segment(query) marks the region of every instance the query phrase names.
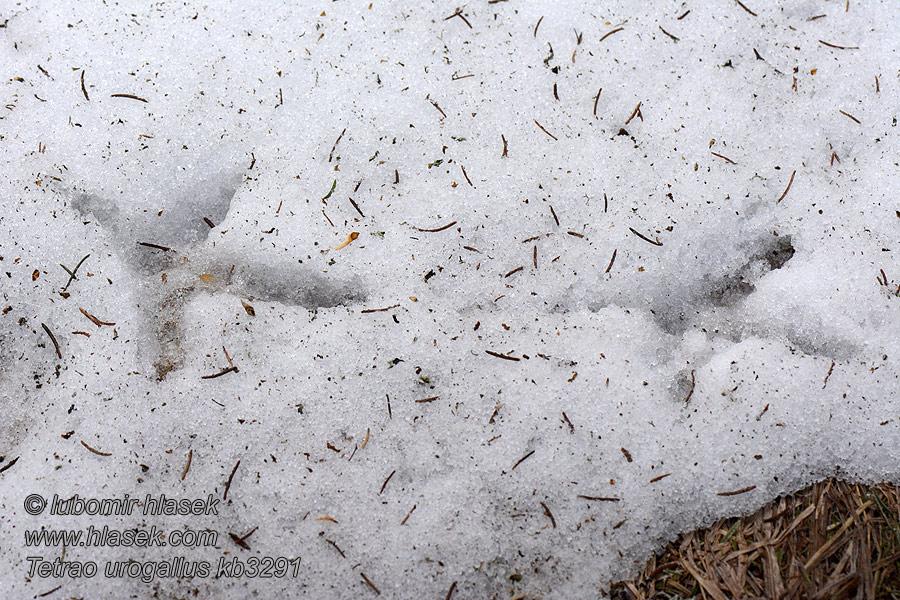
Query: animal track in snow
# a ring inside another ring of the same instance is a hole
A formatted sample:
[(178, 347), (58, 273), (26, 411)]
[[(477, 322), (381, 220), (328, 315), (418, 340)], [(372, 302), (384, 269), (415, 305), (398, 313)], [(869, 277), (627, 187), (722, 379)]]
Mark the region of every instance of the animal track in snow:
[(91, 216), (113, 235), (116, 250), (135, 272), (145, 277), (147, 293), (151, 299), (146, 308), (146, 325), (154, 331), (153, 365), (160, 381), (170, 372), (182, 366), (184, 361), (182, 320), (184, 306), (197, 294), (223, 292), (249, 301), (276, 302), (290, 306), (300, 306), (313, 310), (357, 303), (365, 300), (366, 295), (357, 281), (336, 281), (309, 267), (295, 264), (289, 267), (250, 261), (242, 256), (226, 255), (207, 242), (210, 233), (217, 225), (226, 220), (243, 175), (235, 172), (216, 184), (208, 183), (192, 188), (176, 202), (168, 202), (165, 209), (140, 209), (130, 205), (126, 211), (121, 204), (94, 193), (75, 193), (72, 204), (84, 218)]

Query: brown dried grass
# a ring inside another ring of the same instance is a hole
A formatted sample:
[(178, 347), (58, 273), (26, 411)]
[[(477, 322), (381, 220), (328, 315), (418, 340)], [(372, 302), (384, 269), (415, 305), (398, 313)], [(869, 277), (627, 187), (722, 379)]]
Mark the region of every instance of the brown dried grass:
[(780, 497), (748, 517), (723, 519), (708, 528), (685, 533), (650, 561), (636, 579), (615, 583), (609, 593), (614, 600), (697, 598), (718, 600), (733, 599), (900, 599), (900, 488), (889, 484), (861, 485), (827, 479), (792, 495)]

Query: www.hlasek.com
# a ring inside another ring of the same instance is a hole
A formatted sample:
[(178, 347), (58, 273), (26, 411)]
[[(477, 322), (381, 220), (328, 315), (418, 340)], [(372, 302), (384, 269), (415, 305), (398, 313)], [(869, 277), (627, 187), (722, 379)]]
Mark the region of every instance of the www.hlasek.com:
[[(102, 568), (94, 560), (63, 560), (64, 556), (48, 561), (42, 556), (28, 556), (28, 578), (92, 578), (100, 574), (108, 578), (134, 578), (149, 583), (157, 578), (212, 577), (281, 578), (299, 576), (300, 558), (276, 557), (250, 557), (244, 560), (236, 556), (221, 557), (216, 561), (192, 560), (179, 556), (164, 560), (139, 561), (131, 560), (106, 562)], [(164, 530), (157, 527), (119, 529), (89, 525), (86, 529), (36, 529), (23, 531), (25, 547), (59, 547), (65, 548), (92, 547), (162, 547), (195, 548), (217, 546), (219, 533), (209, 529), (182, 529)], [(173, 499), (162, 496), (146, 496), (142, 504), (138, 499), (98, 499), (75, 496), (64, 501), (55, 495), (51, 504), (39, 494), (31, 494), (25, 500), (25, 511), (32, 515), (40, 515), (49, 503), (51, 515), (127, 516), (135, 512), (144, 515), (218, 515), (218, 500), (211, 495), (202, 499)]]

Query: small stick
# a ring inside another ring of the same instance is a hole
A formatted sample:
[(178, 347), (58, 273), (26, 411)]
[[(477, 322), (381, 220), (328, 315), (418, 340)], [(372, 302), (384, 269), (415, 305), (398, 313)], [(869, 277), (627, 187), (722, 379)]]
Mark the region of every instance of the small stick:
[(360, 574), (365, 583), (375, 591), (376, 595), (380, 595), (381, 593), (380, 591), (363, 572), (360, 572)]
[(530, 457), (535, 453), (535, 450), (532, 450), (525, 455), (517, 461), (511, 470), (514, 470), (517, 466)]
[(859, 124), (862, 122), (852, 115), (842, 110), (839, 110), (840, 113), (846, 116), (854, 121)]
[(538, 268), (537, 255), (537, 248), (536, 244), (533, 248), (533, 262), (535, 270), (539, 269)]
[(677, 18), (677, 20), (681, 20), (687, 16), (687, 15), (692, 11), (688, 10), (687, 11)]
[(110, 453), (102, 452), (93, 448), (87, 444), (87, 443), (82, 440), (79, 442), (87, 449), (91, 452), (98, 455), (103, 456), (111, 456), (112, 454)]
[(501, 133), (501, 137), (503, 144), (503, 151), (501, 155), (501, 159), (508, 156), (507, 151), (507, 142), (504, 135), (502, 134)]
[(507, 278), (516, 273), (523, 270), (524, 269), (523, 265), (518, 267), (509, 272), (504, 275), (504, 278)]
[(553, 139), (558, 141), (558, 138), (549, 132), (535, 119), (534, 121), (537, 126), (545, 133)]
[(383, 312), (391, 310), (400, 306), (400, 304), (396, 304), (391, 306), (382, 308), (374, 309), (365, 309), (361, 310), (362, 314), (378, 312)]
[(390, 480), (396, 472), (396, 468), (390, 474), (384, 482), (379, 492), (379, 496), (383, 492), (386, 487), (386, 486)]
[(72, 334), (75, 334), (82, 335), (89, 338), (90, 337), (91, 337), (90, 333), (83, 331), (79, 331), (81, 330), (77, 331), (72, 331)]
[(252, 159), (250, 164), (248, 170), (252, 170), (254, 166), (256, 161), (255, 155), (252, 151), (251, 153), (251, 159)]
[(440, 396), (433, 396), (435, 397), (430, 397), (422, 399), (415, 400), (414, 402), (417, 403), (427, 403), (432, 402), (440, 398), (438, 397)]
[(325, 212), (323, 208), (322, 211), (323, 215), (332, 227), (334, 227), (334, 225), (332, 221), (330, 219)]
[(232, 470), (227, 481), (223, 496), (223, 500), (227, 500), (227, 495), (233, 480), (233, 478), (241, 462), (239, 458)]
[(85, 73), (84, 69), (82, 69), (80, 78), (81, 82), (81, 88), (84, 96), (87, 101), (90, 101), (87, 90), (86, 91), (85, 78)]
[(604, 273), (604, 274), (609, 273), (615, 261), (616, 256), (617, 252), (617, 249), (614, 249), (611, 259)]
[(655, 477), (650, 480), (650, 483), (654, 483), (659, 481), (671, 475), (671, 473), (668, 473)]
[(679, 38), (668, 32), (660, 26), (659, 27), (659, 28), (662, 32), (673, 40), (673, 41), (678, 42)]
[(536, 39), (536, 35), (539, 27), (544, 17), (542, 17), (544, 16), (540, 17), (535, 26), (533, 35)]
[(718, 496), (732, 496), (742, 494), (750, 491), (756, 488), (756, 485), (752, 485), (747, 487), (737, 490), (717, 493)]
[(392, 419), (392, 413), (391, 408), (389, 395), (387, 394), (386, 393), (387, 404), (389, 419)]
[(117, 324), (113, 322), (105, 322), (100, 320), (88, 312), (84, 308), (79, 307), (79, 311), (96, 325), (98, 326), (98, 328), (104, 325), (109, 326), (114, 326)]
[(612, 30), (601, 37), (598, 41), (598, 43), (603, 41), (608, 37), (615, 33), (624, 29), (623, 27), (619, 27), (617, 28)]
[(395, 178), (394, 185), (398, 185), (400, 180), (399, 179), (399, 173), (397, 169), (395, 169)]
[(596, 117), (598, 103), (602, 90), (602, 86), (598, 91), (595, 97), (595, 99), (593, 107), (593, 115)]
[(489, 350), (485, 350), (486, 353), (492, 356), (503, 359), (511, 361), (520, 361), (521, 359), (517, 357), (508, 356)]
[(572, 236), (580, 238), (584, 238), (584, 235), (580, 233), (573, 231), (567, 231), (567, 235), (568, 234)]
[(647, 242), (656, 246), (662, 246), (663, 244), (657, 240), (657, 241), (652, 240), (643, 235), (634, 229), (630, 227), (628, 228), (631, 232)]
[(425, 229), (414, 227), (417, 230), (421, 232), (439, 232), (447, 229), (451, 227), (457, 223), (457, 221), (452, 221), (451, 223), (435, 229)]
[(224, 375), (233, 372), (237, 372), (239, 371), (238, 367), (232, 365), (232, 366), (228, 367), (217, 373), (209, 375), (202, 376), (201, 379), (213, 379)]
[(695, 373), (693, 369), (691, 372), (691, 387), (685, 399), (684, 400), (685, 403), (688, 403), (690, 399), (691, 398), (695, 388)]
[(551, 204), (550, 206), (550, 210), (553, 217), (555, 221), (557, 226), (561, 225), (560, 224), (560, 222)]
[(59, 359), (62, 359), (62, 356), (59, 345), (55, 337), (46, 324), (41, 323), (42, 328), (43, 328), (50, 338), (54, 346), (56, 352)]
[(234, 366), (233, 362), (224, 345), (222, 347), (224, 355), (225, 355), (226, 359), (230, 366)]
[(757, 14), (750, 9), (739, 0), (736, 0), (737, 4), (746, 11), (750, 14), (755, 17), (758, 16)]
[(474, 186), (469, 178), (463, 165), (461, 163), (460, 165), (461, 169), (464, 176), (466, 180), (471, 187), (475, 187)]
[(544, 513), (551, 521), (552, 526), (554, 529), (557, 527), (555, 519), (552, 514), (550, 510), (544, 502), (540, 502), (540, 505), (543, 507)]
[(876, 91), (875, 89), (876, 93), (879, 93), (880, 91), (879, 79), (877, 75), (875, 77)]
[(608, 208), (608, 201), (606, 193), (604, 191), (604, 213), (606, 213)]
[(579, 495), (576, 497), (583, 499), (593, 501), (618, 502), (622, 499), (615, 497), (603, 497), (593, 496)]
[(190, 468), (192, 461), (192, 449), (189, 449), (189, 452), (186, 466), (182, 474), (181, 479), (183, 482)]
[(111, 97), (118, 98), (126, 98), (140, 101), (148, 104), (148, 100), (131, 94), (111, 94)]
[(715, 152), (711, 152), (713, 155), (723, 159), (732, 164), (737, 164), (736, 162), (729, 158), (725, 156)]
[(796, 175), (796, 171), (795, 169), (792, 173), (789, 183), (787, 187), (783, 193), (778, 199), (776, 202), (776, 204), (778, 203), (785, 197), (789, 190), (794, 179), (795, 173)]
[(172, 251), (172, 249), (168, 247), (155, 244), (146, 242), (137, 242), (137, 244), (143, 246), (164, 251)]
[[(639, 101), (639, 102), (627, 120), (626, 119), (625, 125), (628, 125), (633, 118), (639, 113), (642, 102)], [(642, 118), (641, 116), (641, 120), (643, 120)]]

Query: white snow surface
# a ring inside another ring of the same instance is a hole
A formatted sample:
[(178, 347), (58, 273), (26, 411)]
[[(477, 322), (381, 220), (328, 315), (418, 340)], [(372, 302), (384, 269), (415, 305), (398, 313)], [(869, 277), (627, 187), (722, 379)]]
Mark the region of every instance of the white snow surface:
[[(900, 243), (900, 107), (896, 3), (870, 1), (744, 2), (755, 16), (735, 2), (473, 3), (435, 3), (5, 2), (0, 3), (3, 105), (0, 112), (0, 333), (0, 596), (27, 599), (61, 586), (50, 598), (356, 598), (383, 597), (443, 599), (455, 581), (454, 598), (599, 598), (681, 531), (744, 512), (826, 476), (900, 483)], [(216, 516), (32, 516), (23, 509), (26, 496), (222, 498)], [(219, 543), (206, 548), (25, 547), (25, 530), (88, 527), (215, 530)], [(285, 578), (217, 577), (102, 577), (106, 561), (165, 561), (177, 556), (194, 561), (273, 556), (301, 557), (299, 574)], [(29, 555), (99, 563), (94, 578), (29, 576)]]

